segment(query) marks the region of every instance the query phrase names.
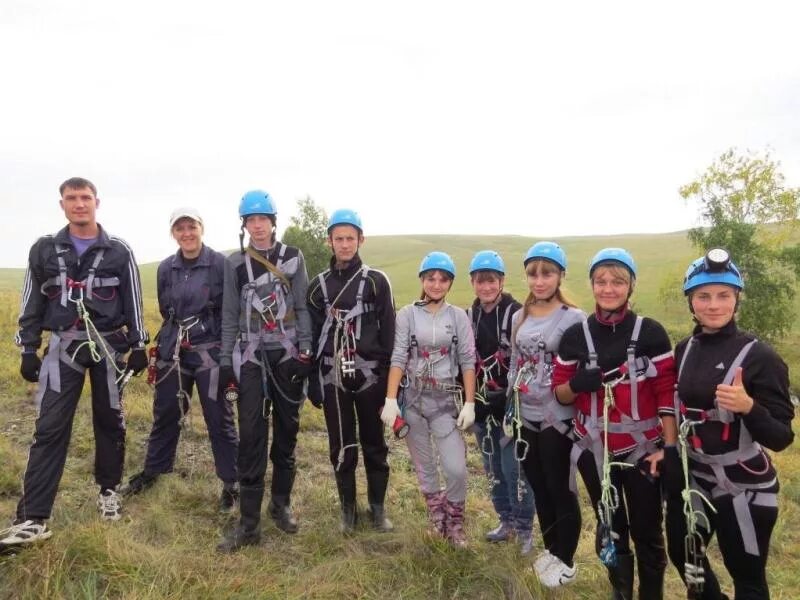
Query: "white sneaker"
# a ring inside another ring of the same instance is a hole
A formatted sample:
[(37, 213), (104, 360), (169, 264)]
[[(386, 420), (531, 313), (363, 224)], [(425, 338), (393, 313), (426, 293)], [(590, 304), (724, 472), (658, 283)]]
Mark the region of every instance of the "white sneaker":
[(533, 564), (534, 570), (538, 577), (542, 574), (556, 557), (550, 553), (548, 549), (546, 549), (538, 555)]
[(9, 528), (0, 532), (0, 548), (10, 548), (15, 546), (19, 546), (45, 540), (51, 537), (52, 531), (48, 529), (46, 523), (29, 520), (13, 525)]
[(570, 583), (574, 581), (576, 576), (576, 565), (570, 568), (557, 557), (553, 557), (553, 559), (549, 566), (539, 575), (539, 579), (542, 585), (548, 588), (556, 588)]
[(121, 501), (121, 496), (113, 490), (107, 490), (98, 494), (97, 505), (102, 520), (116, 521), (120, 519), (122, 510)]

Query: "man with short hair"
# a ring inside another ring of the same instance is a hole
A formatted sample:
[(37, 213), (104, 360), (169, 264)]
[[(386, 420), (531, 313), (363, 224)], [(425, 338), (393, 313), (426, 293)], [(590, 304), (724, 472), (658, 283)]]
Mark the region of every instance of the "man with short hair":
[[(90, 378), (95, 442), (95, 479), (100, 488), (97, 504), (102, 520), (120, 519), (121, 505), (116, 489), (122, 478), (125, 447), (125, 424), (122, 406), (122, 389), (130, 376), (145, 370), (147, 363), (145, 348), (148, 338), (143, 319), (141, 290), (138, 267), (130, 247), (123, 240), (109, 235), (96, 221), (96, 211), (100, 202), (94, 185), (84, 178), (70, 178), (60, 186), (60, 203), (69, 224), (57, 233), (39, 238), (31, 248), (23, 286), (17, 345), (22, 348), (21, 375), (25, 380), (39, 383), (35, 401), (38, 413), (24, 481), (23, 495), (19, 502), (14, 525), (1, 534), (0, 549), (18, 546), (49, 538), (52, 533), (45, 522), (50, 516), (66, 458), (74, 415), (88, 370)], [(44, 330), (51, 333), (42, 361), (37, 354)], [(121, 357), (130, 350), (126, 363)]]
[[(242, 250), (228, 256), (225, 262), (219, 380), (222, 394), (232, 384), (238, 383), (238, 419), (240, 438), (238, 460), (240, 491), (240, 522), (217, 547), (220, 552), (229, 553), (260, 542), (260, 518), (266, 470), (270, 415), (273, 423), (273, 437), (269, 452), (273, 467), (268, 511), (278, 528), (289, 534), (297, 533), (298, 525), (289, 505), (295, 477), (295, 453), (304, 383), (312, 364), (311, 326), (306, 304), (308, 280), (303, 254), (298, 248), (276, 241), (277, 210), (271, 195), (261, 190), (252, 190), (242, 197), (238, 211), (242, 221), (240, 238)], [(248, 246), (244, 246), (245, 230), (249, 236)]]
[(380, 411), (383, 404), (395, 332), (395, 311), (391, 286), (385, 274), (362, 263), (359, 250), (364, 241), (361, 218), (354, 210), (340, 208), (331, 215), (328, 228), (328, 243), (333, 253), (329, 268), (314, 279), (309, 288), (308, 304), (312, 321), (318, 368), (309, 381), (309, 397), (314, 405), (323, 408), (329, 437), (330, 460), (333, 466), (342, 512), (341, 530), (345, 535), (354, 532), (358, 514), (356, 502), (356, 471), (359, 445), (363, 453), (371, 526), (378, 531), (389, 532), (394, 527), (385, 515), (384, 502), (389, 476), (388, 453)]

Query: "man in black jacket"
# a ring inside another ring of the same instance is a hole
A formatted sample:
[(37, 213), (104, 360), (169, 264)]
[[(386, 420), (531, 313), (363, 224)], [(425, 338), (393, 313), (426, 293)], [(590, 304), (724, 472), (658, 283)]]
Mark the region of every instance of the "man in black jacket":
[[(367, 493), (372, 525), (377, 530), (387, 532), (394, 528), (385, 515), (384, 502), (389, 475), (387, 452), (379, 410), (383, 403), (395, 329), (395, 312), (391, 287), (386, 275), (362, 263), (357, 251), (364, 240), (361, 220), (358, 214), (348, 209), (339, 209), (332, 214), (328, 229), (328, 242), (333, 252), (329, 269), (318, 275), (309, 285), (308, 306), (311, 317), (317, 369), (309, 381), (309, 397), (314, 405), (323, 408), (329, 437), (330, 459), (333, 465), (342, 511), (342, 533), (353, 532), (357, 519), (356, 490), (356, 471), (359, 443), (363, 452), (367, 482)], [(356, 438), (356, 418), (359, 432)]]
[[(143, 322), (141, 290), (138, 268), (131, 249), (123, 240), (109, 235), (95, 220), (99, 201), (95, 186), (84, 178), (70, 178), (60, 186), (61, 205), (69, 224), (57, 233), (39, 238), (31, 248), (22, 292), (21, 311), (16, 342), (22, 349), (21, 374), (25, 380), (39, 383), (36, 398), (38, 416), (24, 480), (23, 495), (18, 504), (15, 522), (0, 542), (0, 546), (17, 546), (49, 538), (52, 534), (45, 521), (49, 519), (66, 458), (74, 415), (87, 372), (90, 378), (95, 439), (95, 479), (100, 488), (97, 504), (103, 520), (119, 520), (121, 505), (116, 489), (122, 478), (125, 446), (125, 424), (122, 406), (122, 388), (129, 377), (145, 369), (147, 362), (145, 348), (148, 338)], [(42, 361), (37, 353), (42, 341), (42, 331), (50, 331), (49, 343)], [(121, 358), (130, 349), (126, 363)]]

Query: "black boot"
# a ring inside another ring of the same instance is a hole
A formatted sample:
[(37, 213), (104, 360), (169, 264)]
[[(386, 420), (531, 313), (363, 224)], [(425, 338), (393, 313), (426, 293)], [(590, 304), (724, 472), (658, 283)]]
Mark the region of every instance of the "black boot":
[(260, 520), (261, 508), (264, 490), (262, 486), (253, 487), (247, 486), (241, 486), (239, 491), (240, 517), (240, 522), (225, 538), (217, 547), (218, 552), (231, 553), (249, 545), (257, 545), (260, 541)]
[(367, 473), (368, 498), (371, 518), (373, 528), (381, 532), (389, 532), (393, 531), (393, 523), (385, 516), (384, 502), (388, 481), (389, 471), (374, 471)]
[(611, 596), (612, 600), (633, 600), (634, 559), (633, 555), (629, 553), (617, 554), (617, 564), (613, 567), (607, 567), (608, 571), (608, 577), (613, 589)]
[(120, 486), (119, 493), (124, 497), (135, 495), (151, 487), (156, 481), (160, 474), (143, 471), (131, 477), (128, 482)]
[(342, 519), (341, 524), (341, 532), (346, 535), (353, 534), (358, 519), (357, 512), (356, 489), (356, 479), (355, 472), (349, 472), (343, 473), (335, 472), (337, 488), (341, 506)]
[(292, 513), (290, 506), (290, 497), (293, 485), (295, 475), (294, 471), (274, 469), (273, 472), (271, 488), (272, 495), (268, 507), (268, 511), (278, 528), (287, 533), (292, 534), (298, 532), (298, 525)]

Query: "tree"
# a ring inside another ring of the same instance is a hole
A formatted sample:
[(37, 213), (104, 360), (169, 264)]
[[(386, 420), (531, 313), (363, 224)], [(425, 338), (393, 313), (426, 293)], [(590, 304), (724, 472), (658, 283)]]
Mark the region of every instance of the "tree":
[(302, 250), (304, 256), (309, 277), (313, 277), (328, 268), (330, 252), (326, 242), (327, 234), (328, 217), (323, 208), (316, 205), (309, 195), (297, 200), (298, 210), (298, 215), (291, 217), (290, 222), (282, 237), (284, 243), (296, 246)]
[(680, 188), (679, 192), (684, 199), (694, 198), (699, 202), (702, 226), (688, 231), (689, 240), (703, 253), (712, 247), (722, 247), (728, 250), (744, 276), (746, 301), (740, 307), (738, 318), (741, 327), (771, 342), (789, 332), (794, 318), (793, 302), (797, 277), (800, 273), (800, 246), (787, 247), (787, 241), (797, 228), (800, 209), (800, 188), (787, 188), (779, 163), (773, 160), (768, 151), (761, 155), (749, 151), (742, 155), (731, 149), (724, 153), (696, 180)]

